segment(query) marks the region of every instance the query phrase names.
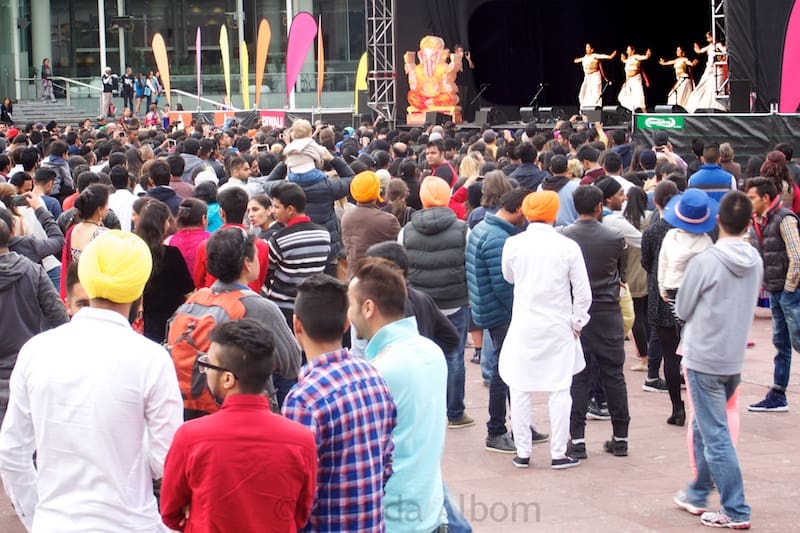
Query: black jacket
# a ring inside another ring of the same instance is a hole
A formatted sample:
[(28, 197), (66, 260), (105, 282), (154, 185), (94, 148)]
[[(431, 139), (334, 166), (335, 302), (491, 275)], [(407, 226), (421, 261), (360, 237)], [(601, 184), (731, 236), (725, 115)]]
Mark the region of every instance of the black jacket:
[(451, 353), (459, 347), (459, 338), (458, 333), (452, 323), (439, 309), (431, 297), (424, 293), (407, 285), (407, 297), (405, 311), (405, 317), (415, 316), (418, 330), (421, 335), (433, 341), (441, 348), (444, 353)]

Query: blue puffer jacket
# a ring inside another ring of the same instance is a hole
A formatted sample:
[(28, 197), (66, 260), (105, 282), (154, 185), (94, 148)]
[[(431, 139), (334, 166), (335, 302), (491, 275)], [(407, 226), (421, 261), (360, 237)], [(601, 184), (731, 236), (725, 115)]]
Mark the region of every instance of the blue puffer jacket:
[(518, 233), (518, 228), (495, 215), (488, 214), (485, 219), (471, 230), (467, 244), (466, 263), (467, 282), (471, 305), (472, 318), (477, 326), (488, 329), (510, 321), (513, 302), (513, 286), (505, 281), (502, 272), (502, 252), (506, 239)]

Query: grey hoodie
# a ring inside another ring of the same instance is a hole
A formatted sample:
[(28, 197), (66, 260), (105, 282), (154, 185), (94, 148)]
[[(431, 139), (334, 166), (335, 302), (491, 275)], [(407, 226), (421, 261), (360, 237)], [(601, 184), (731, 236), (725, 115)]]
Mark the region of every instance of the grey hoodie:
[(677, 296), (676, 309), (678, 316), (686, 321), (683, 333), (683, 364), (691, 370), (716, 375), (733, 375), (741, 373), (746, 346), (763, 274), (763, 265), (758, 252), (741, 238), (722, 238), (713, 246), (693, 257), (687, 265), (685, 277)]
[(18, 352), (24, 343), (37, 334), (45, 330), (68, 322), (68, 316), (64, 305), (43, 267), (14, 252), (0, 253), (0, 307), (3, 311), (3, 318), (0, 322), (0, 378), (8, 378), (14, 366)]

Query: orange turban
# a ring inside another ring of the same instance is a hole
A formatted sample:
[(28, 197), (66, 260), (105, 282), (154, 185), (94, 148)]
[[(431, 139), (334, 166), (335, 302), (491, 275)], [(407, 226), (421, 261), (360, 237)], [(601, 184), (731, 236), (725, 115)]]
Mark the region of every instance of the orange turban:
[(428, 176), (423, 181), (420, 187), (419, 195), (423, 208), (436, 207), (446, 207), (449, 205), (451, 189), (445, 180), (437, 176)]
[(522, 208), (522, 212), (529, 222), (544, 222), (550, 224), (554, 223), (557, 217), (560, 201), (557, 193), (553, 191), (541, 191), (528, 194), (523, 201)]

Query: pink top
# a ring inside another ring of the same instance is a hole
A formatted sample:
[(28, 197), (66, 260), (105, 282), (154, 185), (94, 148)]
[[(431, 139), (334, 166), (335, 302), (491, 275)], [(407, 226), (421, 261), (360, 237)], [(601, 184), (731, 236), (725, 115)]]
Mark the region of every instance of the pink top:
[(189, 273), (194, 271), (196, 256), (199, 245), (207, 240), (211, 234), (204, 229), (196, 228), (186, 228), (180, 230), (168, 238), (164, 243), (172, 246), (177, 247), (180, 251), (186, 262)]

